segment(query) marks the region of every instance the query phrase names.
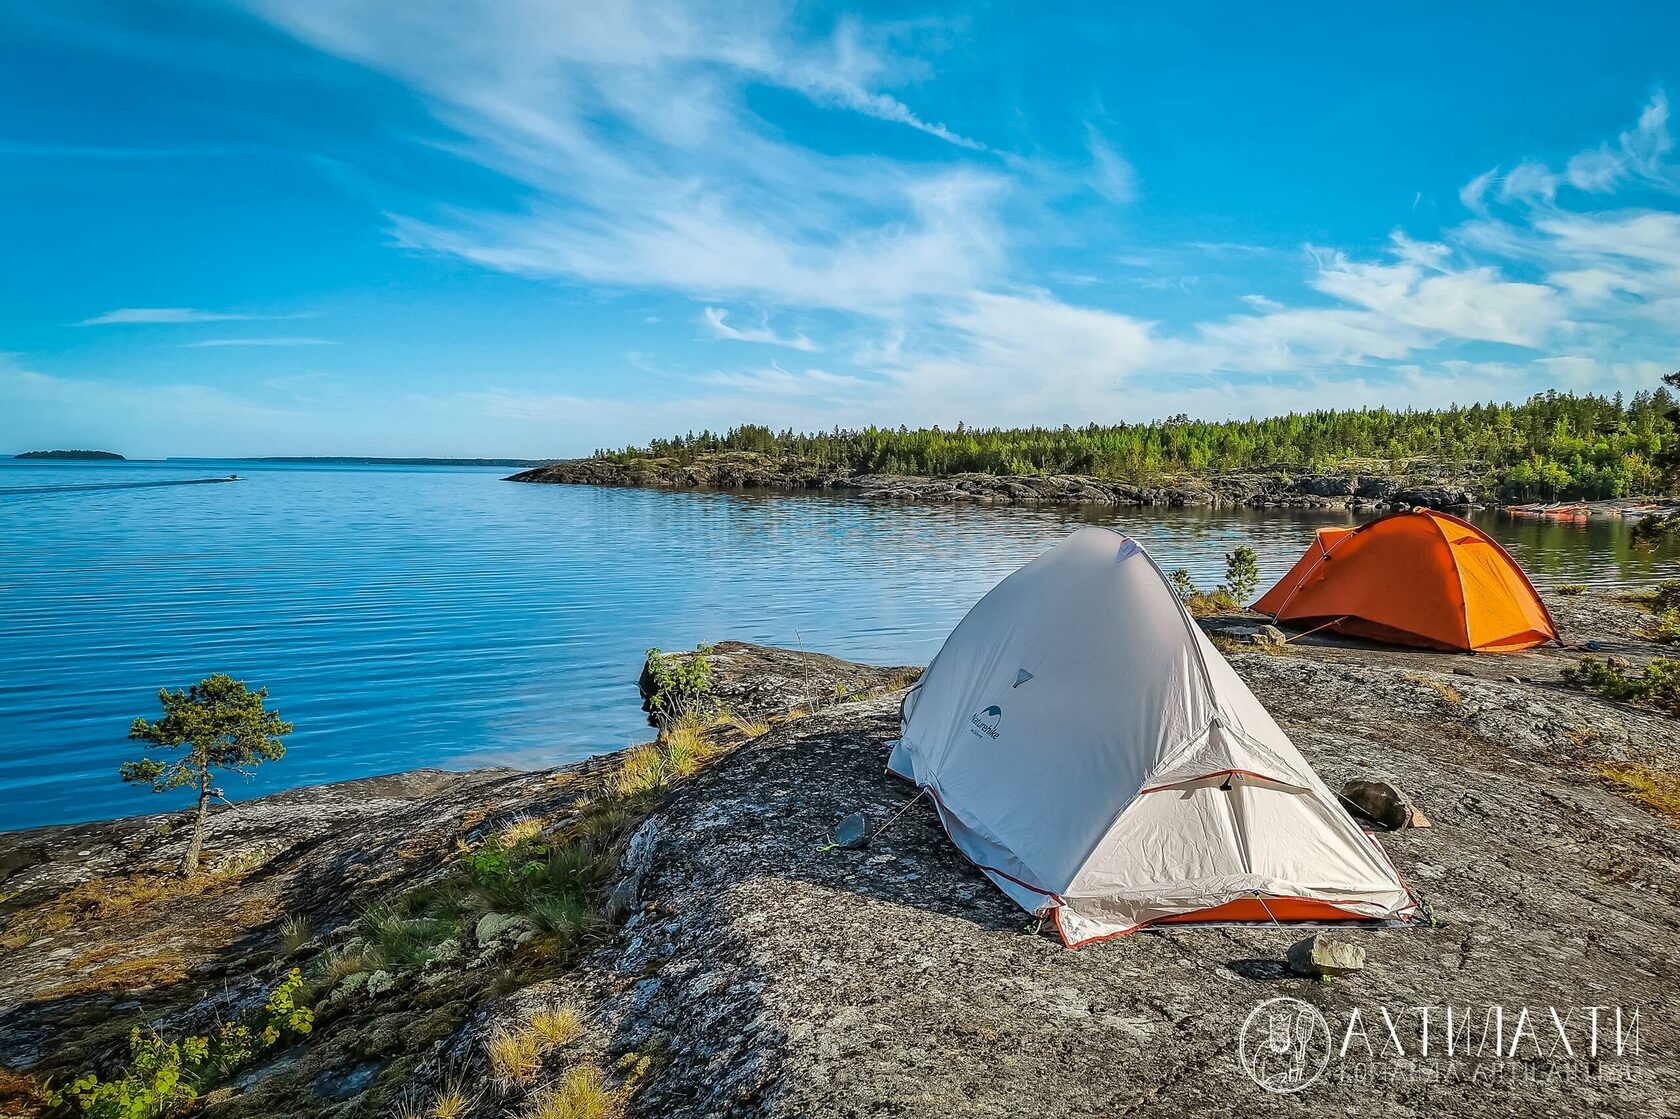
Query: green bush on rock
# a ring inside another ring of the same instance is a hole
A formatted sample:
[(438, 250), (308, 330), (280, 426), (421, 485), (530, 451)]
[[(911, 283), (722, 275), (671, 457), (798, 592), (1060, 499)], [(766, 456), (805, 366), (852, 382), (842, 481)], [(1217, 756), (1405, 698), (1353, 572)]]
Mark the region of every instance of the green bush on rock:
[(292, 969), (270, 995), (263, 1008), (248, 1020), (222, 1024), (212, 1035), (188, 1037), (173, 1041), (135, 1027), (130, 1034), (130, 1060), (119, 1076), (104, 1081), (91, 1073), (48, 1095), (55, 1108), (68, 1108), (91, 1119), (162, 1119), (188, 1108), (201, 1094), (245, 1066), (261, 1052), (311, 1032), (314, 1012), (296, 1001), (304, 981), (300, 970)]
[(1563, 676), (1566, 681), (1614, 700), (1647, 704), (1680, 713), (1680, 659), (1657, 657), (1652, 659), (1641, 673), (1632, 676), (1612, 659), (1601, 660), (1591, 657), (1585, 657), (1564, 670)]

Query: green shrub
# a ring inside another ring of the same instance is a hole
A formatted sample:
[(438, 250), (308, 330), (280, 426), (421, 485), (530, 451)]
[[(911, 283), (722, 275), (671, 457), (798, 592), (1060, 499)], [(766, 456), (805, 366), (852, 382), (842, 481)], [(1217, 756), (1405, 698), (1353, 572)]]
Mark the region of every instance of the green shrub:
[(1680, 644), (1680, 609), (1671, 608), (1664, 611), (1649, 625), (1641, 629), (1638, 635), (1652, 641), (1663, 644)]
[(668, 657), (656, 648), (649, 648), (646, 659), (646, 672), (653, 686), (648, 698), (648, 707), (656, 722), (663, 726), (678, 722), (686, 718), (703, 716), (712, 706), (713, 673), (708, 656), (713, 650), (713, 646), (701, 644), (692, 655)]
[(1587, 589), (1586, 584), (1574, 583), (1559, 584), (1553, 589), (1553, 593), (1559, 596), (1571, 597), (1583, 594)]
[(1674, 609), (1680, 609), (1680, 579), (1667, 579), (1652, 586), (1626, 592), (1620, 595), (1623, 600), (1643, 606), (1658, 614), (1662, 614)]
[(1175, 590), (1181, 598), (1187, 600), (1199, 593), (1187, 569), (1180, 567), (1172, 570), (1169, 574), (1169, 578)]
[(248, 1064), (259, 1052), (311, 1033), (314, 1012), (296, 1001), (304, 982), (300, 970), (292, 969), (270, 995), (264, 1006), (248, 1019), (221, 1025), (213, 1034), (168, 1041), (156, 1033), (143, 1034), (137, 1026), (130, 1033), (130, 1060), (117, 1077), (105, 1081), (89, 1073), (48, 1096), (50, 1104), (95, 1119), (160, 1119), (187, 1110), (201, 1094)]
[(1589, 656), (1564, 669), (1564, 680), (1615, 700), (1647, 704), (1680, 712), (1680, 660), (1660, 657), (1653, 658), (1640, 674), (1630, 675), (1619, 666), (1607, 660), (1601, 661)]

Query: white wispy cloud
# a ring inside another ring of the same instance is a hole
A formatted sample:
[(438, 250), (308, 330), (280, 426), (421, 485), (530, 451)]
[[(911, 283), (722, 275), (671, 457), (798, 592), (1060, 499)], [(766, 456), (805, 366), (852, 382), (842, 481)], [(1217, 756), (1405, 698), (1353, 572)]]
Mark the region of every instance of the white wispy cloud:
[(78, 326), (164, 324), (194, 324), (245, 321), (277, 321), (310, 318), (309, 313), (259, 314), (217, 311), (180, 307), (131, 307), (115, 309), (80, 321)]
[(845, 394), (866, 388), (871, 382), (858, 376), (833, 373), (817, 368), (792, 371), (773, 361), (768, 368), (728, 372), (715, 372), (703, 378), (707, 383), (759, 395), (766, 394), (778, 396), (818, 396), (829, 398), (838, 393)]
[[(1554, 202), (1561, 187), (1594, 194), (1608, 193), (1630, 182), (1643, 181), (1672, 186), (1677, 182), (1664, 161), (1673, 144), (1668, 130), (1669, 108), (1666, 93), (1660, 90), (1651, 97), (1632, 127), (1620, 133), (1614, 142), (1574, 154), (1558, 170), (1539, 160), (1522, 160), (1500, 179), (1499, 197), (1506, 202), (1523, 201)], [(1479, 198), (1497, 172), (1490, 172), (1467, 183), (1460, 196)]]
[(996, 278), (1004, 263), (1004, 236), (995, 210), (1010, 181), (998, 164), (826, 154), (798, 144), (754, 113), (747, 95), (768, 84), (818, 104), (937, 137), (932, 151), (968, 158), (981, 144), (916, 114), (891, 89), (918, 72), (856, 21), (841, 20), (830, 33), (811, 36), (782, 4), (696, 4), (648, 0), (572, 6), (527, 0), (462, 5), (440, 0), (347, 6), (320, 0), (252, 1), (258, 12), (303, 41), (395, 77), (426, 100), (458, 153), (522, 184), (526, 201), (513, 210), (447, 208), (391, 214), (392, 230), (402, 247), (453, 254), (501, 270), (604, 284), (871, 312), (891, 311), (907, 300), (958, 294)]
[(703, 317), (717, 337), (739, 341), (780, 346), (807, 352), (814, 352), (818, 347), (802, 333), (787, 337), (779, 335), (769, 328), (767, 321), (758, 328), (739, 328), (731, 326), (726, 322), (728, 312), (724, 308), (706, 307), (703, 312)]
[(337, 345), (337, 341), (311, 337), (242, 337), (240, 338), (221, 338), (207, 339), (184, 344), (184, 348), (241, 347), (269, 347), (324, 346)]
[(1110, 202), (1125, 203), (1133, 201), (1137, 192), (1137, 175), (1133, 166), (1105, 136), (1093, 122), (1087, 121), (1085, 125), (1085, 143), (1092, 162), (1091, 187)]
[(247, 314), (220, 312), (178, 307), (153, 307), (149, 308), (119, 308), (83, 320), (77, 325), (184, 324), (249, 320), (255, 317)]

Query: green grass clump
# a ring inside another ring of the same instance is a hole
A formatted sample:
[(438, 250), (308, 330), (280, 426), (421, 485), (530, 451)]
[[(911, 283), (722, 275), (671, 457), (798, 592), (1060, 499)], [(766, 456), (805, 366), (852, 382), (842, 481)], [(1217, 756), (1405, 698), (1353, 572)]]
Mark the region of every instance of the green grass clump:
[(1637, 635), (1660, 644), (1680, 644), (1680, 609), (1670, 608), (1659, 614), (1651, 623), (1637, 631)]
[(1666, 579), (1652, 586), (1625, 592), (1620, 596), (1623, 600), (1646, 608), (1657, 614), (1663, 614), (1670, 610), (1680, 609), (1680, 579)]
[(1680, 713), (1680, 660), (1660, 657), (1653, 658), (1641, 673), (1631, 674), (1607, 660), (1602, 661), (1589, 656), (1566, 668), (1563, 675), (1566, 681), (1614, 700), (1649, 705)]
[(1574, 583), (1564, 583), (1553, 588), (1553, 593), (1559, 596), (1570, 597), (1582, 595), (1587, 589), (1586, 584)]
[(367, 949), (363, 963), (375, 969), (400, 970), (423, 966), (436, 956), (438, 948), (446, 941), (461, 935), (462, 927), (458, 922), (425, 915), (410, 916), (405, 905), (386, 903), (372, 906), (357, 923), (357, 936)]

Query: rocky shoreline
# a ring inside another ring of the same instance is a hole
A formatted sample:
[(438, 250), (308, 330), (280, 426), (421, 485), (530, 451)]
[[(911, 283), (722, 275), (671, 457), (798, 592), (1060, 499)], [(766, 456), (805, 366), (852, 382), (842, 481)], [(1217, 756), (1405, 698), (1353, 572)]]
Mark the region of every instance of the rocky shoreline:
[(967, 473), (936, 477), (845, 473), (739, 450), (704, 456), (686, 465), (667, 459), (641, 459), (628, 462), (584, 458), (540, 467), (510, 476), (507, 481), (673, 489), (827, 492), (873, 500), (999, 504), (1202, 507), (1285, 507), (1381, 510), (1419, 506), (1448, 509), (1474, 507), (1488, 500), (1475, 481), (1447, 473), (1394, 476), (1356, 471), (1289, 476), (1274, 472), (1245, 472), (1175, 478), (1153, 485), (1136, 485), (1078, 475), (999, 475)]
[[(219, 811), (211, 822), (212, 873), (185, 887), (160, 876), (184, 840), (169, 814), (0, 835), (0, 1116), (43, 1114), (34, 1086), (119, 1064), (131, 1026), (200, 1031), (253, 1005), (289, 967), (304, 969), (319, 994), (313, 1034), (261, 1057), (194, 1105), (213, 1116), (439, 1116), (458, 1093), (457, 1119), (587, 1114), (543, 1109), (597, 1070), (614, 1110), (637, 1116), (1174, 1115), (1276, 1110), (1238, 1065), (1237, 1036), (1252, 1008), (1274, 996), (1301, 998), (1337, 1024), (1362, 1011), (1372, 1043), (1299, 1096), (1300, 1108), (1382, 1114), (1665, 1115), (1680, 1097), (1680, 831), (1617, 775), (1631, 766), (1672, 774), (1680, 763), (1680, 718), (1605, 700), (1562, 681), (1576, 650), (1462, 658), (1311, 637), (1280, 648), (1255, 642), (1254, 619), (1237, 615), (1203, 624), (1332, 788), (1353, 777), (1390, 780), (1412, 794), (1434, 825), (1382, 837), (1396, 868), (1431, 902), (1439, 927), (1362, 933), (1366, 970), (1326, 985), (1291, 976), (1282, 959), (1298, 930), (1246, 927), (1146, 932), (1071, 952), (1041, 932), (954, 851), (930, 810), (882, 770), (908, 671), (727, 642), (709, 652), (717, 701), (730, 709), (707, 763), (637, 804), (613, 853), (610, 919), (572, 953), (516, 915), (485, 913), (414, 964), (357, 965), (352, 956), (379, 906), (425, 893), (498, 834), (566, 833), (600, 787), (622, 780), (629, 754), (609, 755), (546, 772), (419, 772), (282, 793)], [(1593, 1062), (1560, 1055), (1550, 1032), (1511, 1058), (1479, 1058), (1450, 1071), (1440, 1057), (1392, 1059), (1378, 1010), (1448, 1004), (1471, 1010), (1595, 1006), (1641, 1008), (1639, 1055)], [(1611, 597), (1583, 594), (1551, 603), (1566, 636), (1639, 666), (1664, 650), (1635, 635), (1649, 616)], [(492, 1053), (553, 1006), (575, 1013), (580, 1029), (536, 1053), (522, 1077), (505, 1076)], [(864, 851), (822, 849), (837, 820), (860, 810), (883, 832)]]

